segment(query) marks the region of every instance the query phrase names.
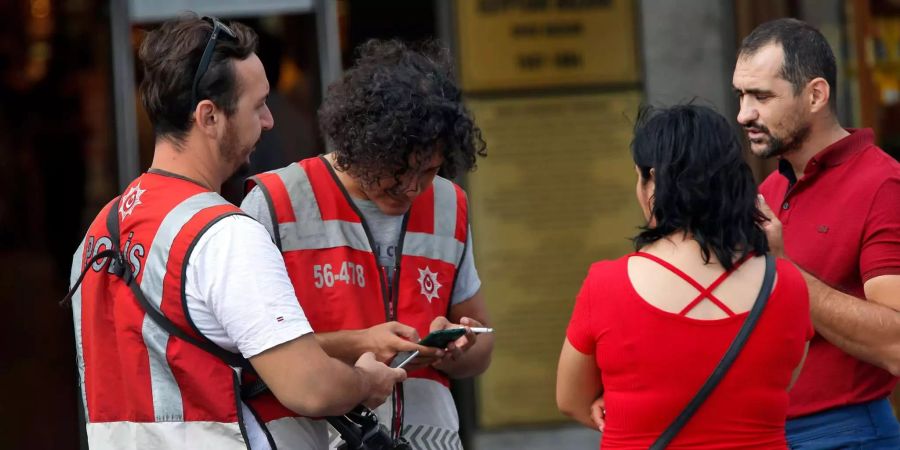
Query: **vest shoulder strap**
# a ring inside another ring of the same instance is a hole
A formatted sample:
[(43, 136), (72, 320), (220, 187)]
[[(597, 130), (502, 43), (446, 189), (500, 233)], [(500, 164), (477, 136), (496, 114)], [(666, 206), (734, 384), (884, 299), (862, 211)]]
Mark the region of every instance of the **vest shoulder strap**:
[(272, 184), (274, 179), (279, 177), (276, 171), (271, 171), (252, 176), (245, 181), (245, 194), (249, 194), (253, 188), (258, 188), (263, 196), (266, 203), (269, 216), (269, 220), (272, 226), (272, 233), (271, 238), (280, 251), (282, 251), (282, 240), (279, 221), (272, 190), (273, 188)]

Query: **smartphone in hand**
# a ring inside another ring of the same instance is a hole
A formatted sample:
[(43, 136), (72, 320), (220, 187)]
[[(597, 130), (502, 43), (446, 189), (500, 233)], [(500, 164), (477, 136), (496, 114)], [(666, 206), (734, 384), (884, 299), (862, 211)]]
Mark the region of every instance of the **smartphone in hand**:
[(419, 350), (412, 351), (400, 352), (394, 357), (388, 367), (395, 368), (403, 368), (407, 364), (413, 360), (419, 353)]
[(441, 330), (434, 331), (418, 342), (419, 345), (444, 349), (452, 342), (466, 334), (466, 328), (450, 328)]
[[(465, 328), (451, 328), (453, 329), (438, 330), (431, 333), (417, 343), (420, 345), (443, 349), (447, 347), (450, 343), (463, 336), (466, 332)], [(401, 368), (413, 360), (419, 353), (419, 351), (407, 351), (405, 352), (399, 352), (388, 365), (393, 368)]]

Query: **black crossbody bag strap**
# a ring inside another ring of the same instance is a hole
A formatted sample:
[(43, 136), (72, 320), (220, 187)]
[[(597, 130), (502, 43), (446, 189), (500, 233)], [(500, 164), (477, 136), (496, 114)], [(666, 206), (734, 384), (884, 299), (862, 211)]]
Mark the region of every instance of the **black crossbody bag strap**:
[(130, 288), (142, 308), (151, 318), (158, 325), (168, 333), (216, 357), (232, 367), (238, 367), (255, 373), (249, 361), (238, 354), (232, 353), (208, 341), (195, 338), (174, 324), (149, 302), (134, 279), (134, 275), (130, 269), (120, 245), (120, 232), (117, 213), (120, 197), (115, 199), (108, 212), (106, 223), (112, 243), (112, 248), (95, 255), (85, 266), (80, 276), (62, 302), (67, 302), (78, 288), (87, 272), (93, 263), (99, 259), (111, 257), (110, 266), (113, 273), (124, 281)]
[(765, 273), (761, 289), (749, 314), (725, 354), (704, 384), (684, 409), (653, 444), (649, 450), (663, 450), (670, 443), (702, 405), (730, 368), (743, 348), (749, 336), (755, 327), (769, 298), (774, 281), (776, 269), (775, 257), (768, 253), (765, 258)]

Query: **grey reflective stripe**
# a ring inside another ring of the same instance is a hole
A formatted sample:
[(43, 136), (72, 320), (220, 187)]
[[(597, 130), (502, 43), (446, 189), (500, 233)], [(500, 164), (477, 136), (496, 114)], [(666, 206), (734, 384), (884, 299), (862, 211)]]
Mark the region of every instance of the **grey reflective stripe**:
[(293, 231), (311, 235), (324, 233), (323, 220), (311, 184), (305, 171), (299, 164), (292, 164), (275, 172), (282, 179), (292, 207), (295, 220), (299, 228)]
[(272, 436), (277, 448), (296, 450), (322, 450), (330, 448), (329, 424), (324, 420), (315, 420), (299, 417), (286, 417), (267, 422), (266, 427)]
[[(72, 306), (74, 328), (76, 351), (76, 361), (79, 377), (78, 381), (84, 410), (85, 421), (90, 424), (90, 418), (88, 414), (85, 385), (85, 370), (82, 339), (82, 302), (81, 287), (80, 285), (71, 298)], [(70, 288), (79, 278), (84, 265), (85, 240), (83, 239), (77, 249), (73, 256), (72, 267), (70, 278)]]
[(456, 191), (453, 183), (448, 180), (441, 177), (435, 177), (434, 182), (434, 234), (440, 236), (445, 236), (454, 237), (456, 228), (457, 216), (457, 202)]
[(308, 224), (293, 222), (278, 224), (282, 242), (282, 251), (321, 249), (340, 247), (344, 246), (366, 252), (371, 252), (371, 247), (362, 224), (337, 220), (321, 221), (317, 224), (321, 230), (316, 233), (310, 233)]
[[(175, 238), (185, 224), (200, 210), (214, 206), (228, 204), (225, 199), (213, 192), (203, 192), (187, 198), (170, 211), (162, 221), (150, 247), (140, 285), (142, 291), (151, 305), (160, 310), (163, 291), (163, 280), (165, 275), (169, 253)], [(142, 336), (148, 351), (151, 386), (156, 421), (174, 421), (183, 420), (183, 407), (181, 393), (166, 359), (166, 351), (169, 335), (146, 314), (142, 326)]]
[(277, 223), (283, 251), (323, 248), (320, 242), (325, 240), (325, 227), (311, 184), (305, 171), (300, 165), (296, 163), (272, 172), (281, 179), (285, 187), (295, 218), (295, 222)]
[(157, 422), (183, 421), (183, 409), (181, 393), (170, 367), (168, 365), (166, 357), (166, 350), (169, 338), (169, 334), (156, 324), (151, 317), (145, 314), (142, 326), (142, 337), (148, 351), (152, 398), (154, 407), (154, 417)]
[[(443, 448), (460, 449), (458, 432), (459, 428), (459, 416), (449, 389), (440, 383), (431, 379), (415, 378), (409, 378), (403, 382), (404, 400), (404, 418), (403, 437), (410, 441), (412, 448), (417, 449)], [(387, 423), (393, 410), (389, 404), (385, 404), (375, 409), (379, 421), (383, 424)]]
[(153, 449), (182, 449), (248, 450), (248, 444), (244, 440), (238, 423), (234, 422), (229, 423), (195, 420), (176, 422), (103, 422), (88, 424), (86, 432), (90, 450)]
[(337, 220), (323, 220), (312, 186), (304, 169), (298, 164), (292, 164), (287, 167), (274, 171), (276, 175), (280, 177), (286, 188), (296, 222), (279, 223), (278, 227), (282, 245), (282, 251), (321, 249), (345, 246), (362, 251), (371, 252), (371, 246), (361, 223)]
[(411, 232), (407, 232), (405, 236), (402, 251), (404, 255), (424, 257), (443, 261), (453, 265), (457, 266), (461, 260), (465, 249), (465, 243), (456, 239), (457, 207), (458, 209), (455, 187), (452, 182), (440, 177), (435, 177), (434, 184), (434, 234)]
[(144, 272), (140, 284), (141, 289), (150, 303), (159, 308), (162, 300), (163, 280), (165, 275), (169, 251), (176, 236), (184, 225), (200, 210), (209, 207), (226, 204), (226, 200), (216, 193), (210, 192), (204, 192), (195, 195), (183, 201), (170, 211), (161, 223), (152, 243), (146, 261)]
[(439, 236), (425, 233), (407, 232), (405, 236), (402, 252), (404, 255), (424, 257), (439, 260), (456, 266), (460, 261), (465, 248), (464, 244), (453, 237)]

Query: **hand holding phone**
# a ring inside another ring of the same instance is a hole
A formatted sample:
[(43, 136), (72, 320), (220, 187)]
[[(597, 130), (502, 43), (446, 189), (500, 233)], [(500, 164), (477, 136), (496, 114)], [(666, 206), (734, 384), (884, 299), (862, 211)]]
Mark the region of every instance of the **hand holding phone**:
[[(450, 328), (434, 331), (418, 342), (419, 345), (435, 348), (446, 349), (450, 344), (466, 334), (467, 330), (475, 334), (490, 333), (494, 332), (493, 328), (481, 327), (472, 327), (468, 328), (462, 327)], [(402, 368), (411, 362), (419, 355), (419, 351), (406, 351), (397, 353), (389, 365), (391, 368)]]
[[(431, 333), (418, 342), (419, 345), (442, 349), (446, 348), (449, 344), (465, 334), (466, 328), (450, 328), (452, 329), (437, 330)], [(389, 365), (393, 368), (402, 368), (414, 359), (420, 352), (419, 351), (410, 351), (400, 352), (394, 357)]]
[[(466, 328), (449, 328), (432, 332), (417, 343), (420, 345), (435, 348), (444, 349), (452, 342), (460, 337), (464, 336), (466, 332)], [(417, 351), (407, 351), (405, 352), (400, 352), (391, 360), (390, 367), (397, 368), (401, 368), (414, 359), (420, 353)]]

